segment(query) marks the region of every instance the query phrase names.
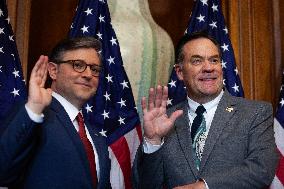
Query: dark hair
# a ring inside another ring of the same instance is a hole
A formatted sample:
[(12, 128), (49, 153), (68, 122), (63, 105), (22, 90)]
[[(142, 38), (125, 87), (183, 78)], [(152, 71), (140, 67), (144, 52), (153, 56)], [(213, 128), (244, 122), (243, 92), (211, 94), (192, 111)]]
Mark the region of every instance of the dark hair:
[(208, 39), (214, 43), (218, 49), (219, 54), (221, 57), (221, 52), (219, 43), (211, 36), (209, 35), (207, 31), (198, 31), (191, 34), (186, 34), (180, 39), (176, 48), (176, 52), (175, 55), (176, 59), (175, 63), (178, 64), (183, 62), (184, 58), (183, 49), (184, 45), (190, 41), (201, 38), (205, 38)]
[(100, 61), (101, 62), (102, 62), (102, 58), (100, 52), (102, 48), (101, 46), (101, 42), (93, 37), (78, 37), (74, 38), (67, 38), (60, 41), (52, 50), (49, 56), (49, 61), (52, 62), (56, 63), (62, 61), (63, 56), (65, 52), (75, 50), (84, 48), (89, 49), (91, 48), (96, 50), (98, 54)]

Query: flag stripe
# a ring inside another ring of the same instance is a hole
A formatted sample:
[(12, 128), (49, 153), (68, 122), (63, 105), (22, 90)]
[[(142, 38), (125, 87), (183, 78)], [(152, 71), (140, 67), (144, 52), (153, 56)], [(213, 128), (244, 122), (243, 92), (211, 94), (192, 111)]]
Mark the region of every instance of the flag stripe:
[(124, 177), (124, 181), (125, 187), (126, 189), (130, 189), (131, 187), (131, 180), (127, 178), (131, 178), (131, 167), (130, 152), (126, 139), (123, 137), (120, 138), (110, 145), (110, 146), (116, 158), (119, 163), (123, 173)]

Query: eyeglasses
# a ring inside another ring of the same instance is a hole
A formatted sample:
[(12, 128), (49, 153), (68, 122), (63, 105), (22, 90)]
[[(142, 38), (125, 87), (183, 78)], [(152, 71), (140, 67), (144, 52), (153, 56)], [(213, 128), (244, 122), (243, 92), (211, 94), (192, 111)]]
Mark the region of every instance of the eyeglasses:
[(88, 64), (83, 60), (67, 60), (65, 61), (55, 62), (59, 64), (64, 63), (72, 64), (74, 70), (77, 72), (81, 73), (85, 71), (87, 67), (88, 66), (89, 66), (92, 74), (92, 76), (96, 77), (100, 75), (99, 74), (103, 71), (103, 68), (101, 66), (94, 64)]

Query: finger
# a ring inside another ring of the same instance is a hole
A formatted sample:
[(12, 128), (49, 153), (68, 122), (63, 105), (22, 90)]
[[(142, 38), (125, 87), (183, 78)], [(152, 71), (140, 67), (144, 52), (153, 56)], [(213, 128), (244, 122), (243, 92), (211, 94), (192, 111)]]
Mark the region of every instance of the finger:
[(31, 78), (33, 78), (37, 76), (38, 71), (43, 63), (44, 56), (42, 55), (41, 55), (35, 64), (32, 70), (31, 74)]
[(174, 112), (173, 112), (170, 117), (169, 119), (174, 123), (176, 119), (182, 115), (183, 114), (183, 110), (178, 110)]
[(42, 64), (40, 66), (38, 70), (38, 72), (37, 72), (39, 77), (42, 78), (44, 77), (46, 70), (47, 72), (48, 57), (47, 56), (43, 56), (42, 60)]
[(155, 107), (158, 108), (161, 106), (162, 100), (162, 92), (163, 94), (162, 88), (159, 84), (156, 88), (155, 101)]
[(166, 108), (167, 104), (168, 96), (168, 87), (166, 86), (163, 87), (162, 103), (162, 107), (165, 108)]
[(148, 110), (150, 111), (154, 109), (154, 96), (155, 92), (153, 88), (150, 88), (149, 90), (148, 105)]
[(144, 116), (147, 112), (146, 98), (144, 97), (142, 97), (141, 102), (142, 109)]

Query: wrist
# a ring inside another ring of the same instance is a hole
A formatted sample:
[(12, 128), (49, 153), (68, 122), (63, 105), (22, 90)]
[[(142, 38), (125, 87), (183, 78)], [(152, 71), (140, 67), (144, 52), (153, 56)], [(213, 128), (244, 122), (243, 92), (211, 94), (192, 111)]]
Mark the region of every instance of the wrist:
[(162, 143), (162, 138), (157, 137), (153, 138), (149, 138), (145, 136), (143, 137), (145, 141), (153, 145), (161, 145)]

